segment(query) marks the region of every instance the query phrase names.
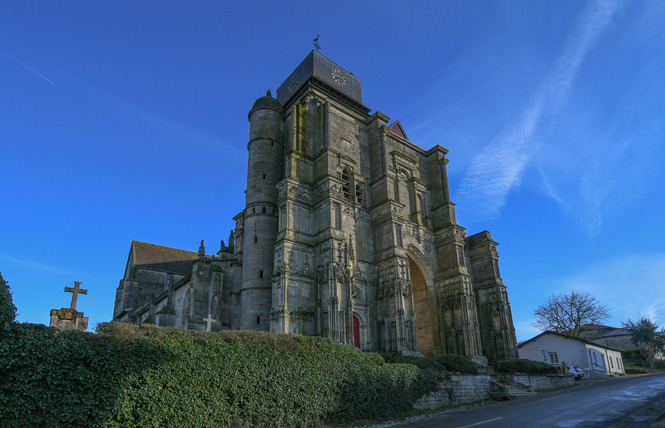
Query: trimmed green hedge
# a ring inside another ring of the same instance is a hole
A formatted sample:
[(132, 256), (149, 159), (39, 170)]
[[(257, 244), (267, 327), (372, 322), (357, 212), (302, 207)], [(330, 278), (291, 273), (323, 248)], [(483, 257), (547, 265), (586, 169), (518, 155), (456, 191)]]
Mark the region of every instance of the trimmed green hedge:
[(649, 373), (649, 370), (645, 368), (633, 367), (625, 367), (625, 373), (630, 375), (631, 374), (645, 374)]
[(546, 363), (527, 359), (506, 359), (497, 361), (499, 371), (504, 367), (522, 373), (535, 375), (546, 374), (557, 374), (557, 368)]
[(16, 308), (13, 302), (10, 288), (0, 272), (0, 329), (4, 328), (7, 325), (15, 320), (16, 316)]
[(445, 367), (435, 359), (428, 357), (406, 356), (402, 356), (397, 359), (394, 363), (405, 364), (409, 364), (414, 365), (421, 369), (426, 369), (433, 370), (439, 372), (446, 373)]
[(478, 366), (472, 362), (470, 358), (462, 355), (456, 354), (445, 354), (438, 357), (437, 361), (442, 365), (449, 371), (454, 372), (466, 374), (474, 374), (474, 375), (478, 373)]
[(102, 327), (98, 334), (60, 331), (40, 325), (11, 323), (0, 335), (0, 426), (102, 426), (115, 427), (138, 426), (317, 426), (327, 421), (347, 421), (370, 417), (394, 415), (411, 409), (417, 399), (436, 388), (439, 374), (431, 370), (421, 370), (410, 364), (386, 364), (378, 354), (361, 353), (351, 346), (334, 344), (328, 339), (317, 337), (286, 336), (249, 332), (200, 333), (182, 330), (114, 323)]
[(628, 349), (621, 351), (623, 360), (625, 364), (644, 365), (646, 362), (647, 366), (649, 363), (644, 359), (640, 349), (638, 348), (634, 348), (632, 349)]

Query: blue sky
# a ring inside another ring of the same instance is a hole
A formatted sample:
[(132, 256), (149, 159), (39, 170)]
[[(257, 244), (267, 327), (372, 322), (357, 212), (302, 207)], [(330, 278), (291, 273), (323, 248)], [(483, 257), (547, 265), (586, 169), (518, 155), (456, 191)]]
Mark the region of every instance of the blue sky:
[(51, 308), (68, 307), (71, 294), (62, 291), (76, 280), (91, 291), (77, 302), (93, 324), (111, 319), (116, 286), (123, 273), (132, 239), (194, 251), (203, 238), (209, 254), (217, 251), (220, 239), (227, 239), (234, 217), (244, 206), (249, 108), (268, 89), (275, 91), (312, 48), (312, 39), (320, 34), (321, 53), (361, 78), (364, 104), (401, 122), (412, 141), (427, 149), (439, 143), (449, 149), (449, 176), (459, 222), (472, 234), (487, 228), (499, 243), (501, 274), (508, 288), (519, 341), (538, 333), (531, 325), (533, 310), (551, 294), (587, 290), (612, 308), (611, 326), (643, 315), (665, 325), (665, 196), (665, 144), (665, 2), (656, 1), (509, 1), (340, 2), (87, 2), (2, 2), (0, 14), (0, 271), (10, 284), (21, 321), (47, 324)]

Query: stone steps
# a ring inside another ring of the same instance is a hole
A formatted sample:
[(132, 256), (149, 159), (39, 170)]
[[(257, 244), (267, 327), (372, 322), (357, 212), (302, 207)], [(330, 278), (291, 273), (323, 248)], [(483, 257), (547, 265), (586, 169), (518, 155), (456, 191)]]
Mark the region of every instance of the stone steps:
[(507, 400), (536, 394), (531, 386), (520, 384), (505, 384), (492, 378), (491, 383), (491, 390), (489, 394), (490, 398), (496, 400)]

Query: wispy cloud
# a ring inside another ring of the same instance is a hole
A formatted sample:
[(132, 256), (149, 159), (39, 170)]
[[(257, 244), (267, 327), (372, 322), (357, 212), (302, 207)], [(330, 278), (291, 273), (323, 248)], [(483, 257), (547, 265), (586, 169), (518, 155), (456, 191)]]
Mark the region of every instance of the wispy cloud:
[(634, 254), (606, 261), (570, 277), (559, 278), (552, 282), (558, 286), (551, 289), (555, 293), (566, 293), (572, 290), (589, 292), (612, 308), (612, 321), (616, 326), (629, 318), (636, 319), (642, 316), (646, 316), (660, 325), (665, 324), (665, 295), (663, 295), (663, 278), (665, 278), (665, 253), (657, 254)]
[(589, 5), (583, 13), (555, 63), (552, 74), (548, 76), (528, 107), (514, 125), (496, 137), (474, 160), (466, 173), (461, 185), (460, 203), (466, 206), (473, 220), (481, 220), (494, 218), (498, 216), (510, 192), (519, 186), (524, 172), (540, 143), (538, 138), (543, 119), (555, 117), (568, 98), (571, 86), (585, 58), (599, 37), (611, 22), (613, 17), (622, 4), (620, 0), (614, 1), (598, 1)]
[(37, 71), (21, 61), (17, 58), (5, 51), (1, 49), (0, 48), (0, 52), (1, 52), (10, 59), (23, 67), (34, 74), (52, 84), (54, 84), (54, 82), (49, 79), (42, 74)]
[(165, 119), (155, 112), (142, 107), (118, 94), (96, 84), (92, 84), (89, 80), (67, 70), (59, 69), (64, 85), (69, 87), (71, 91), (95, 100), (91, 105), (100, 105), (111, 109), (143, 122), (148, 126), (175, 137), (188, 145), (192, 144), (212, 149), (216, 151), (222, 151), (226, 153), (236, 151), (243, 153), (244, 148), (242, 145), (232, 144), (210, 135), (203, 131), (187, 125), (175, 120)]
[(662, 142), (665, 137), (665, 124), (662, 120), (662, 112), (665, 105), (662, 94), (665, 78), (663, 72), (665, 34), (661, 29), (665, 13), (665, 5), (661, 3), (630, 3), (631, 11), (622, 15), (622, 22), (604, 48), (612, 50), (596, 63), (596, 71), (587, 75), (588, 88), (583, 88), (579, 97), (567, 105), (556, 125), (560, 132), (551, 135), (549, 147), (542, 147), (535, 162), (545, 185), (545, 192), (555, 199), (574, 222), (592, 236), (601, 232), (608, 213), (617, 213), (633, 206), (637, 199), (642, 206), (660, 197), (656, 190), (663, 181), (660, 162), (665, 154)]
[(22, 267), (40, 271), (77, 277), (81, 276), (81, 273), (70, 270), (64, 269), (57, 267), (47, 265), (33, 261), (33, 260), (17, 258), (6, 254), (0, 253), (0, 259), (5, 263), (14, 264)]
[(178, 122), (166, 120), (162, 118), (146, 112), (132, 105), (127, 104), (128, 108), (138, 116), (148, 120), (154, 126), (163, 129), (164, 131), (182, 138), (187, 141), (216, 150), (224, 150), (225, 152), (234, 151), (244, 155), (243, 145), (227, 145), (216, 138), (206, 134), (199, 130), (188, 127)]

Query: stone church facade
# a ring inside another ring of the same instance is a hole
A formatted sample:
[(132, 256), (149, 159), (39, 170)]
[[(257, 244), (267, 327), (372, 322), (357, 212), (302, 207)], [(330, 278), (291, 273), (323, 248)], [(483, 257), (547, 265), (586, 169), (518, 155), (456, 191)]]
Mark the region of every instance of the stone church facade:
[(497, 245), (487, 230), (470, 236), (455, 218), (455, 206), (450, 199), (446, 168), (448, 150), (438, 144), (427, 151), (410, 141), (402, 125), (379, 112), (372, 113), (362, 102), (359, 79), (313, 50), (278, 89), (274, 99), (270, 93), (256, 101), (249, 113), (250, 126), (246, 206), (234, 219), (237, 223), (228, 240), (215, 255), (206, 255), (203, 241), (197, 253), (133, 241), (125, 273), (117, 291), (113, 320), (155, 324), (187, 329), (215, 331), (230, 329), (270, 331), (281, 334), (321, 335), (371, 352), (418, 352), (433, 356), (449, 353), (486, 357), (491, 360), (517, 357), (516, 341), (507, 292), (499, 273)]

